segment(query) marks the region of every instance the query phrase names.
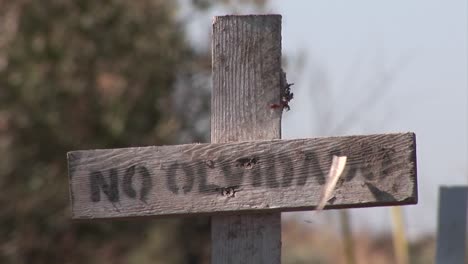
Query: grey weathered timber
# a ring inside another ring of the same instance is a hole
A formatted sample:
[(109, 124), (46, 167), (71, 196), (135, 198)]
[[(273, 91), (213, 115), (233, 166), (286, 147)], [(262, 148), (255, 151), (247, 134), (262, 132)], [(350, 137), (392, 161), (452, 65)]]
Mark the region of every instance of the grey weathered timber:
[(212, 217), (212, 263), (281, 263), (281, 213), (276, 213), (270, 214), (262, 213), (260, 214), (221, 216)]
[(467, 226), (468, 187), (465, 186), (449, 187), (442, 186), (439, 190), (439, 199), (438, 222), (437, 240), (436, 263), (439, 264), (461, 264), (465, 263), (466, 239)]
[(348, 155), (347, 165), (326, 208), (335, 208), (411, 204), (417, 202), (415, 140), (413, 133), (375, 135), (286, 140), (275, 140), (145, 147), (99, 150), (73, 151), (68, 154), (73, 219), (104, 218), (216, 213), (221, 212), (228, 213), (254, 211), (275, 212), (314, 209), (319, 200), (322, 187), (331, 164), (332, 154)]
[[(251, 16), (229, 16), (215, 17), (213, 23), (212, 50), (213, 84), (211, 118), (211, 143), (219, 143), (252, 140), (268, 140), (281, 138), (281, 119), (282, 109), (275, 109), (270, 106), (279, 103), (281, 99), (282, 74), (281, 63), (281, 15), (253, 15)], [(281, 212), (267, 214), (263, 213), (255, 215), (213, 216), (211, 220), (212, 263), (253, 263), (279, 264), (281, 260)], [(273, 166), (263, 167), (264, 173), (254, 173), (260, 169), (260, 156), (240, 154), (236, 168), (243, 172), (225, 177), (231, 182), (225, 187), (232, 187), (234, 192), (228, 203), (242, 195), (242, 191), (246, 186), (239, 180), (248, 169), (252, 176), (251, 186), (259, 186), (264, 177), (265, 186), (273, 186), (277, 184), (268, 180), (276, 173), (270, 170)], [(269, 207), (269, 199), (261, 193), (253, 194), (245, 196), (246, 199), (237, 206)], [(263, 149), (265, 155), (271, 155), (268, 149)], [(259, 201), (256, 205), (251, 202), (255, 200)], [(259, 150), (255, 146), (252, 150)], [(235, 151), (228, 152), (235, 155)]]

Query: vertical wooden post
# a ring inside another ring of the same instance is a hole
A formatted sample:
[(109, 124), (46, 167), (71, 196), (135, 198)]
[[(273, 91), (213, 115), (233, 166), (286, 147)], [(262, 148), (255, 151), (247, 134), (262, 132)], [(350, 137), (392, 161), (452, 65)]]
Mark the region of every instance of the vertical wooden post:
[[(237, 141), (281, 139), (281, 109), (271, 108), (271, 104), (279, 103), (281, 91), (280, 83), (281, 69), (281, 15), (250, 15), (248, 16), (227, 16), (215, 17), (213, 23), (212, 49), (213, 79), (211, 129), (211, 143), (219, 143)], [(281, 262), (281, 214), (277, 213), (264, 214), (217, 216), (212, 217), (212, 263), (261, 263), (276, 264)]]
[(466, 237), (467, 228), (466, 230), (468, 195), (468, 187), (456, 186), (458, 187), (440, 187), (439, 192), (438, 228), (437, 237), (436, 264), (461, 264), (465, 263)]

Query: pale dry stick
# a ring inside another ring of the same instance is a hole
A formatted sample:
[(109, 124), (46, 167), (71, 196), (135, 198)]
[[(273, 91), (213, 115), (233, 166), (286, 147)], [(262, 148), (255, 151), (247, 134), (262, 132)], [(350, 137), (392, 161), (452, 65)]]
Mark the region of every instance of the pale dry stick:
[(342, 233), (344, 250), (346, 262), (344, 263), (351, 264), (356, 264), (356, 259), (354, 247), (352, 234), (350, 222), (349, 217), (349, 211), (345, 209), (346, 210), (340, 210), (339, 213), (340, 217), (341, 233)]
[(403, 219), (403, 215), (402, 208), (395, 206), (391, 208), (392, 221), (393, 225), (393, 233), (392, 231), (394, 249), (396, 261), (397, 264), (406, 264), (410, 263), (408, 248), (408, 242), (406, 238), (405, 228)]
[(318, 205), (316, 209), (317, 212), (322, 210), (325, 206), (327, 202), (331, 197), (331, 196), (339, 178), (341, 175), (344, 169), (346, 164), (347, 158), (346, 156), (336, 156), (334, 155), (333, 157), (331, 166), (327, 180), (322, 190), (322, 192)]
[[(330, 169), (327, 180), (322, 190), (322, 193), (320, 197), (319, 203), (316, 209), (315, 213), (320, 212), (325, 206), (327, 202), (332, 196), (333, 191), (336, 185), (339, 178), (344, 170), (346, 164), (347, 158), (346, 156), (335, 156), (334, 154), (332, 161)], [(352, 247), (346, 246), (346, 254), (348, 262), (352, 264), (355, 263), (354, 258), (354, 254)], [(347, 229), (346, 232), (350, 234), (349, 225), (346, 225)], [(348, 240), (344, 245), (351, 245)], [(344, 220), (348, 223), (348, 218)], [(306, 220), (309, 224), (311, 222)]]
[[(346, 164), (347, 158), (346, 156), (337, 156), (333, 155), (332, 162), (330, 169), (326, 182), (322, 190), (318, 205), (313, 213), (319, 213), (325, 206), (328, 200), (330, 199), (338, 180), (342, 173), (344, 169)], [(305, 220), (306, 223), (310, 223), (313, 221)]]

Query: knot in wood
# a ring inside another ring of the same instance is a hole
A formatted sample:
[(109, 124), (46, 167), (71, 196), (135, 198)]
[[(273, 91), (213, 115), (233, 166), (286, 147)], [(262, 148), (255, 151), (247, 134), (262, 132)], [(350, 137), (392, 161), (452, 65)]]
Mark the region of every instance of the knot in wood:
[(237, 164), (236, 163), (236, 167), (239, 167), (247, 169), (252, 169), (255, 164), (257, 163), (258, 159), (255, 157), (251, 158), (241, 158), (236, 160)]
[(224, 196), (231, 198), (229, 197), (235, 197), (235, 194), (236, 192), (234, 187), (226, 187), (221, 189), (221, 195)]
[(214, 169), (214, 162), (211, 160), (206, 160), (205, 162), (206, 166), (207, 166), (212, 169), (213, 167)]

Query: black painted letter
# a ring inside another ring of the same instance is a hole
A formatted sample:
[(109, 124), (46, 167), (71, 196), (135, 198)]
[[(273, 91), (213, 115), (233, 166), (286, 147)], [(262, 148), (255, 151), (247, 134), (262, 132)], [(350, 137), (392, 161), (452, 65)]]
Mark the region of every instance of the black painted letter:
[[(142, 166), (138, 166), (137, 169), (142, 178), (142, 184), (140, 192), (140, 200), (144, 202), (146, 201), (146, 197), (152, 187), (152, 180), (150, 176), (150, 174), (146, 167)], [(124, 193), (130, 197), (131, 198), (135, 198), (136, 196), (136, 192), (132, 185), (133, 179), (133, 177), (135, 173), (135, 166), (130, 166), (132, 167), (127, 168), (123, 181), (123, 186), (122, 186)]]
[(178, 188), (174, 178), (175, 178), (178, 167), (179, 166), (177, 162), (173, 162), (169, 167), (167, 172), (166, 173), (166, 184), (168, 188), (172, 193), (177, 194), (178, 194), (178, 192), (179, 188)]
[(100, 171), (91, 172), (89, 176), (90, 182), (91, 200), (94, 202), (100, 202), (100, 190), (102, 189), (103, 193), (107, 195), (109, 202), (119, 202), (118, 176), (117, 169), (113, 168), (109, 170), (109, 183), (107, 183), (104, 177)]

